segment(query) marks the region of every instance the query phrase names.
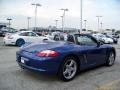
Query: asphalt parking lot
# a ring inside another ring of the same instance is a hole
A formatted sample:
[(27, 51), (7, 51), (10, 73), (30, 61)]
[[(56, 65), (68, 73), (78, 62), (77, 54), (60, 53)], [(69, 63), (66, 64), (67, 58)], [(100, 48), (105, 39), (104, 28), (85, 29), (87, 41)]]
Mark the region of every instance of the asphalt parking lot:
[(43, 75), (25, 70), (20, 69), (16, 62), (15, 54), (18, 49), (18, 47), (12, 46), (4, 46), (2, 40), (2, 38), (0, 38), (0, 90), (120, 90), (120, 58), (120, 44), (116, 45), (114, 45), (116, 49), (117, 53), (117, 56), (116, 61), (114, 66), (110, 67), (103, 66), (90, 70), (85, 71), (80, 73), (75, 79), (69, 82), (64, 82), (60, 81), (57, 77), (53, 76)]

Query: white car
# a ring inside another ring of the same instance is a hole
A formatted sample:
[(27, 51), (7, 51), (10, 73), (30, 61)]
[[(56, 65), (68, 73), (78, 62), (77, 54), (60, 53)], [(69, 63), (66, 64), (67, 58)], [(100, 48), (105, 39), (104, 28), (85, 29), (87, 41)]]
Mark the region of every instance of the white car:
[(102, 41), (102, 42), (107, 44), (115, 42), (113, 41), (114, 40), (110, 38), (105, 36), (106, 35), (101, 34), (97, 33), (99, 34), (93, 34), (91, 35), (97, 39), (97, 40)]
[(51, 34), (45, 35), (47, 37), (53, 40), (56, 34), (57, 35), (58, 35), (62, 32), (52, 32)]
[[(61, 40), (62, 37), (66, 42), (67, 36), (67, 34), (62, 32), (52, 32), (51, 34), (45, 35), (47, 37), (51, 39), (57, 41)], [(58, 40), (56, 40), (56, 39), (57, 39)]]
[(6, 34), (4, 38), (3, 39), (5, 45), (14, 45), (21, 46), (26, 43), (37, 42), (39, 42), (45, 40), (52, 40), (50, 38), (42, 36), (39, 36), (35, 33), (31, 31), (20, 31), (22, 32), (18, 32), (14, 34)]

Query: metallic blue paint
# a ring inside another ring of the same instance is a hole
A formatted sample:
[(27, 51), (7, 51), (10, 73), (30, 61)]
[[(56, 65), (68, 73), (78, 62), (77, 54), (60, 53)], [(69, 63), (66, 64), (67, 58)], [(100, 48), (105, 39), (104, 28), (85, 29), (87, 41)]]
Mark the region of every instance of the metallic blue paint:
[[(87, 68), (96, 66), (102, 64), (106, 63), (107, 54), (112, 50), (116, 51), (115, 50), (112, 46), (106, 45), (90, 46), (78, 45), (73, 43), (67, 42), (51, 42), (47, 43), (36, 43), (28, 45), (21, 47), (19, 51), (18, 50), (16, 54), (17, 58), (17, 61), (20, 66), (27, 69), (37, 71), (44, 73), (46, 73), (57, 74), (57, 73), (59, 69), (61, 64), (65, 58), (66, 57), (70, 55), (77, 57), (79, 65), (80, 70), (86, 69)], [(36, 53), (44, 50), (53, 50), (58, 52), (59, 54), (59, 56), (55, 57), (40, 57), (36, 56)], [(21, 57), (22, 57), (26, 58), (25, 62), (23, 63), (25, 64), (21, 63)]]

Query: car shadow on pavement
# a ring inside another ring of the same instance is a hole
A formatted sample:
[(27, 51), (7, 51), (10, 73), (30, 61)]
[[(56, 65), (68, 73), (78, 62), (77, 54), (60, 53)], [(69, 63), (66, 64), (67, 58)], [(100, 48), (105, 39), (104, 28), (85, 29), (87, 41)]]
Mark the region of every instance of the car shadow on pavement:
[[(43, 82), (49, 82), (54, 81), (58, 81), (57, 76), (56, 75), (46, 74), (42, 74), (38, 72), (31, 71), (24, 69), (22, 69), (18, 71), (18, 74), (20, 74), (24, 77), (25, 77), (32, 80)], [(23, 74), (21, 74), (21, 73), (22, 73)]]
[[(18, 69), (20, 70), (16, 71), (16, 73), (19, 77), (24, 78), (28, 80), (36, 81), (41, 82), (51, 82), (49, 83), (56, 82), (64, 82), (60, 80), (57, 76), (57, 75), (48, 74), (44, 74), (37, 72), (32, 71), (25, 69)], [(105, 73), (105, 71), (109, 72), (110, 71), (114, 68), (110, 67), (106, 67), (105, 65), (99, 65), (101, 66), (97, 66), (93, 68), (88, 68), (90, 69), (83, 70), (79, 72), (74, 80), (79, 79), (79, 77), (82, 78), (80, 77), (84, 78), (85, 76), (88, 77), (96, 75), (99, 75)], [(116, 64), (115, 62), (115, 64), (114, 67)], [(96, 72), (97, 71), (99, 72)]]
[[(91, 76), (99, 75), (105, 73), (105, 71), (110, 72), (113, 68), (113, 66), (109, 67), (108, 67), (104, 65), (98, 65), (100, 66), (93, 67), (83, 70), (79, 71), (76, 77), (83, 76), (85, 75), (90, 77)], [(116, 64), (116, 63), (115, 62), (115, 64)], [(114, 66), (115, 66), (115, 65), (114, 64)]]
[[(38, 72), (31, 71), (24, 69), (19, 69), (21, 70), (17, 71), (17, 73), (19, 76), (26, 77), (26, 80), (28, 78), (32, 80), (43, 82), (54, 82), (58, 81), (63, 82), (56, 76), (58, 75), (46, 74), (42, 74)], [(80, 71), (77, 75), (78, 79), (80, 76), (84, 76), (84, 74), (89, 73), (91, 71), (96, 71), (98, 69), (103, 68), (103, 64), (102, 66), (95, 67), (93, 68), (87, 69), (83, 71)]]

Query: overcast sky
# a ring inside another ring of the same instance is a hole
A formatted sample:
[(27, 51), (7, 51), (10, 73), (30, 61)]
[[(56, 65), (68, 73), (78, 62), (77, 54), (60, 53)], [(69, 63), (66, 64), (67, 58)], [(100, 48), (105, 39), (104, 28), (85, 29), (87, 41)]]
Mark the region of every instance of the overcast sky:
[[(66, 11), (65, 27), (69, 27), (78, 28), (80, 27), (80, 0), (0, 0), (0, 22), (7, 22), (6, 19), (7, 18), (12, 18), (12, 26), (16, 28), (27, 28), (27, 18), (28, 16), (31, 17), (31, 22), (30, 24), (33, 28), (34, 24), (34, 13), (35, 7), (30, 4), (33, 3), (39, 3), (43, 6), (38, 8), (38, 13), (37, 26), (43, 27), (47, 27), (50, 25), (55, 26), (55, 19), (58, 19), (58, 27), (61, 27), (61, 20), (60, 16), (61, 16), (63, 12), (58, 9), (64, 8), (68, 8), (69, 10), (67, 13)], [(120, 0), (83, 0), (83, 19), (86, 19), (87, 21), (87, 28), (96, 30), (97, 28), (97, 20), (96, 16), (100, 15), (104, 17), (100, 18), (100, 22), (104, 23), (103, 24), (103, 28), (111, 28), (120, 29)], [(84, 24), (83, 22), (83, 26), (84, 28)]]

